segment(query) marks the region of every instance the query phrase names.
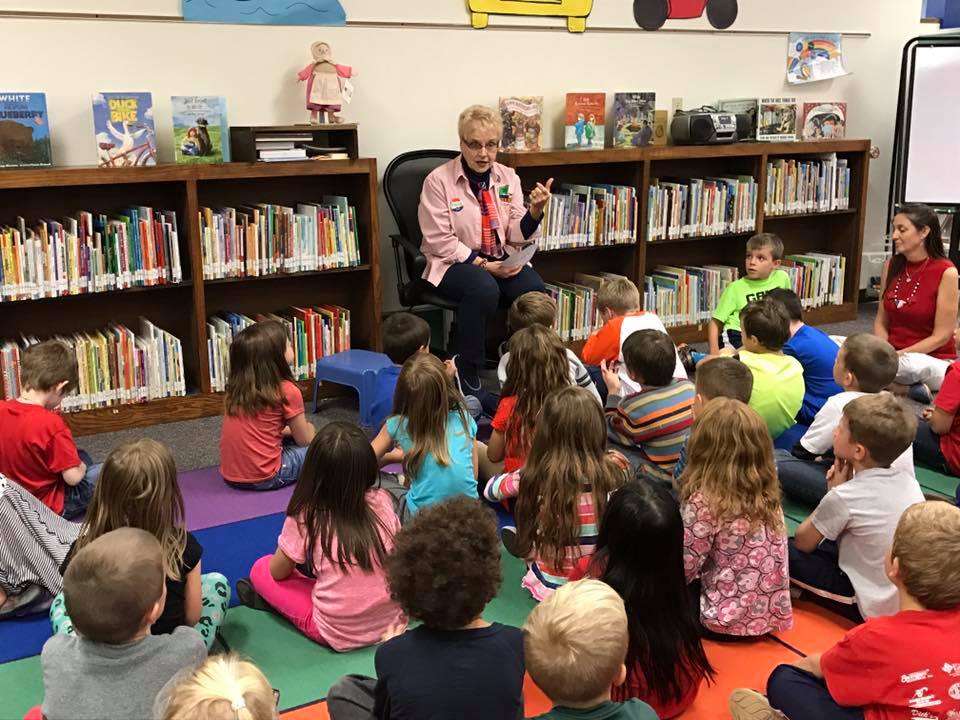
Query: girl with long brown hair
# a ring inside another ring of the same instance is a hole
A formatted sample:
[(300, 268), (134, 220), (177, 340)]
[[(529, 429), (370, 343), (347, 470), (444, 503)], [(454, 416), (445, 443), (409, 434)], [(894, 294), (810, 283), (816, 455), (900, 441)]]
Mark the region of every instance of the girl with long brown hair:
[(618, 454), (606, 452), (607, 432), (603, 412), (593, 396), (583, 388), (569, 386), (552, 392), (544, 400), (526, 464), (523, 469), (495, 476), (487, 483), (484, 494), (489, 501), (497, 501), (516, 497), (516, 553), (528, 558), (529, 569), (521, 584), (539, 601), (547, 597), (558, 587), (563, 585), (581, 557), (590, 556), (595, 549), (599, 522), (605, 510), (609, 494), (626, 481), (626, 460)]
[[(155, 536), (163, 549), (163, 564), (166, 577), (167, 595), (164, 612), (152, 627), (153, 634), (169, 634), (180, 625), (193, 626), (202, 634), (209, 650), (229, 604), (230, 588), (227, 579), (219, 573), (201, 574), (202, 546), (185, 527), (184, 503), (178, 483), (175, 462), (168, 448), (152, 439), (142, 439), (113, 449), (104, 463), (79, 536), (61, 567), (61, 573), (65, 572), (74, 554), (95, 539), (118, 528), (129, 527), (141, 529)], [(50, 616), (55, 633), (75, 634), (60, 593), (51, 607)]]
[(315, 428), (306, 418), (302, 394), (293, 380), (290, 364), (293, 360), (293, 351), (284, 326), (278, 321), (266, 320), (255, 323), (237, 334), (229, 347), (230, 370), (225, 395), (225, 414), (220, 444), (221, 474), (228, 484), (239, 489), (268, 490), (286, 486), (297, 480), (309, 444), (315, 433)]
[(565, 349), (555, 331), (535, 323), (515, 333), (510, 339), (506, 381), (503, 387), (503, 394), (491, 425), (493, 430), (487, 450), (487, 457), (491, 463), (503, 462), (503, 471), (510, 473), (523, 467), (532, 444), (537, 419), (547, 395), (555, 390), (571, 386), (570, 371)]
[(476, 443), (476, 423), (467, 411), (463, 399), (445, 365), (432, 354), (417, 353), (404, 363), (395, 390), (393, 411), (372, 443), (378, 460), (393, 448), (399, 446), (404, 452), (403, 467), (409, 490), (403, 499), (400, 512), (401, 520), (421, 508), (457, 494), (477, 498), (478, 457)]
[(688, 584), (699, 580), (699, 618), (708, 635), (759, 636), (793, 627), (787, 560), (787, 540), (771, 437), (766, 424), (756, 411), (739, 401), (727, 398), (712, 399), (698, 417), (687, 445), (688, 462), (678, 481), (685, 533), (684, 568)]

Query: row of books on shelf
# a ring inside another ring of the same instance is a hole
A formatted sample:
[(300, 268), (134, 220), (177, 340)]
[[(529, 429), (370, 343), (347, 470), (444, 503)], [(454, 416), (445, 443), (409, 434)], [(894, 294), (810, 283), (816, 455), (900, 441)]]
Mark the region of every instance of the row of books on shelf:
[(357, 266), (361, 261), (356, 220), (356, 209), (344, 196), (323, 196), (321, 203), (298, 203), (295, 208), (268, 204), (245, 205), (215, 209), (204, 207), (198, 212), (202, 245), (204, 279), (216, 279), (310, 271)]
[(224, 391), (230, 370), (229, 347), (238, 333), (258, 321), (265, 320), (275, 320), (284, 325), (294, 351), (294, 361), (291, 367), (295, 379), (303, 380), (315, 377), (316, 362), (319, 358), (350, 349), (350, 310), (333, 304), (309, 307), (292, 307), (274, 313), (258, 314), (253, 317), (235, 312), (225, 311), (209, 318), (207, 324), (207, 343), (208, 363), (212, 391)]
[(176, 213), (139, 206), (114, 214), (83, 212), (60, 220), (42, 219), (29, 223), (19, 216), (15, 225), (0, 227), (0, 301), (13, 301), (92, 293), (181, 282), (183, 278)]
[(751, 232), (756, 228), (756, 210), (758, 194), (758, 185), (755, 179), (749, 176), (726, 176), (722, 177), (677, 179), (653, 178), (648, 191), (648, 202), (647, 241)]
[(559, 186), (559, 192), (552, 192), (545, 211), (539, 248), (545, 250), (631, 243), (635, 241), (638, 221), (638, 206), (635, 188), (627, 186), (600, 184), (586, 185), (564, 184)]
[[(178, 338), (158, 327), (145, 318), (140, 318), (137, 332), (121, 324), (113, 323), (100, 331), (80, 332), (54, 337), (74, 349), (79, 369), (79, 384), (76, 392), (64, 398), (61, 409), (66, 412), (94, 409), (113, 405), (139, 403), (166, 397), (186, 395), (182, 344)], [(0, 341), (0, 379), (5, 400), (17, 397), (21, 390), (20, 371), (20, 354), (27, 346), (40, 342), (35, 336), (23, 336), (18, 340)]]
[(765, 199), (765, 213), (772, 216), (795, 213), (826, 212), (849, 208), (851, 173), (847, 160), (840, 158), (831, 153), (814, 160), (780, 159), (770, 161), (767, 166), (767, 181)]
[[(657, 313), (666, 326), (698, 324), (709, 320), (727, 286), (739, 277), (739, 268), (722, 265), (707, 265), (702, 267), (682, 266), (656, 266), (644, 279), (644, 307)], [(781, 267), (790, 278), (792, 290), (798, 295), (804, 308), (812, 308), (843, 303), (846, 260), (842, 255), (813, 252), (800, 255), (788, 255), (783, 259)]]
[(572, 283), (545, 283), (546, 291), (556, 301), (557, 309), (556, 330), (562, 341), (572, 341), (585, 340), (602, 325), (596, 302), (597, 293), (603, 284), (612, 279), (626, 279), (622, 275), (604, 272), (599, 274), (575, 273)]

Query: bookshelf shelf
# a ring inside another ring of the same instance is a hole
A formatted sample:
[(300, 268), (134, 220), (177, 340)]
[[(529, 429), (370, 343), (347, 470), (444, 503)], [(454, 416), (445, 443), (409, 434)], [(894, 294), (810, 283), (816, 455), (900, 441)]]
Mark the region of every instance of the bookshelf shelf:
[(632, 249), (634, 243), (616, 243), (616, 244), (584, 246), (538, 250), (535, 257), (547, 254), (553, 255), (558, 254), (576, 252), (582, 252), (615, 249)]
[[(575, 273), (615, 272), (632, 278), (642, 290), (644, 276), (657, 265), (733, 265), (743, 269), (743, 243), (753, 232), (650, 241), (646, 241), (648, 191), (653, 177), (706, 177), (722, 175), (751, 175), (757, 182), (756, 232), (775, 231), (784, 241), (786, 254), (799, 254), (817, 250), (846, 256), (843, 303), (808, 310), (807, 319), (812, 325), (856, 319), (864, 219), (866, 204), (870, 141), (862, 138), (830, 141), (774, 143), (743, 143), (715, 146), (662, 146), (623, 150), (611, 149), (583, 151), (554, 150), (531, 153), (500, 153), (499, 161), (516, 168), (526, 192), (538, 182), (553, 176), (559, 182), (579, 184), (610, 183), (633, 185), (640, 201), (638, 236), (633, 244), (538, 252), (543, 262), (533, 262), (547, 283), (571, 282)], [(763, 211), (768, 161), (793, 158), (812, 160), (826, 153), (834, 153), (850, 167), (849, 210), (765, 216)], [(698, 342), (706, 339), (706, 325), (686, 325), (667, 329), (676, 341)], [(599, 252), (610, 247), (620, 247), (620, 253)], [(577, 350), (583, 342), (567, 344)], [(790, 218), (798, 222), (779, 222)]]
[[(206, 318), (224, 309), (245, 313), (269, 312), (292, 305), (340, 304), (351, 310), (351, 346), (379, 350), (380, 299), (379, 236), (376, 160), (364, 159), (274, 163), (229, 163), (221, 165), (163, 165), (145, 168), (51, 168), (0, 172), (0, 207), (15, 207), (25, 217), (57, 216), (79, 210), (106, 212), (132, 205), (148, 205), (177, 212), (184, 281), (180, 283), (30, 300), (0, 302), (0, 339), (13, 339), (21, 333), (42, 336), (97, 330), (115, 321), (133, 326), (141, 315), (181, 340), (188, 396), (67, 413), (63, 415), (76, 436), (221, 414), (222, 394), (212, 392), (208, 368)], [(344, 195), (355, 208), (361, 265), (320, 271), (203, 281), (203, 245), (197, 218), (200, 206), (252, 201), (279, 204), (318, 201), (324, 195)], [(312, 381), (300, 384), (308, 400), (312, 395)], [(0, 222), (11, 223), (9, 212), (1, 212)], [(323, 387), (323, 396), (337, 394)]]

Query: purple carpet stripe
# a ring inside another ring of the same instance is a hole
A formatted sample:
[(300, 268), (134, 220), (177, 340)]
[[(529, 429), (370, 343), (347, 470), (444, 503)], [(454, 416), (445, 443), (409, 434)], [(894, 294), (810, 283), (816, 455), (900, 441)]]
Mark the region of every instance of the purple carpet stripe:
[(187, 529), (194, 531), (249, 519), (285, 512), (294, 486), (272, 491), (249, 491), (237, 490), (225, 484), (216, 467), (212, 467), (178, 474), (185, 505)]

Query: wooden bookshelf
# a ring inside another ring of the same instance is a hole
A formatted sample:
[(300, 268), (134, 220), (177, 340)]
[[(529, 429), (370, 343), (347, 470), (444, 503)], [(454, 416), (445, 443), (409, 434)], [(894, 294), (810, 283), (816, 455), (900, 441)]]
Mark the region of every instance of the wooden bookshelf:
[[(14, 224), (18, 215), (32, 221), (43, 217), (59, 218), (81, 210), (112, 212), (139, 205), (176, 211), (184, 283), (36, 300), (0, 302), (0, 338), (16, 338), (21, 332), (41, 336), (99, 329), (113, 320), (134, 326), (141, 315), (178, 337), (182, 342), (188, 396), (65, 414), (74, 434), (82, 435), (221, 414), (223, 394), (212, 392), (208, 368), (206, 318), (224, 309), (247, 313), (269, 312), (292, 305), (338, 304), (351, 310), (351, 345), (379, 350), (381, 305), (376, 160), (368, 159), (272, 163), (231, 163), (220, 165), (163, 165), (145, 168), (56, 168), (0, 171), (0, 224)], [(355, 209), (361, 265), (325, 271), (204, 281), (198, 209), (242, 203), (294, 204), (298, 201), (319, 201), (324, 194), (347, 196)], [(312, 380), (299, 383), (308, 401), (312, 396)]]
[[(636, 243), (538, 252), (532, 263), (546, 282), (571, 282), (575, 272), (612, 272), (629, 276), (642, 289), (647, 268), (663, 265), (731, 264), (743, 271), (745, 241), (755, 232), (772, 231), (783, 239), (785, 255), (817, 250), (845, 255), (844, 303), (808, 310), (807, 321), (814, 325), (852, 320), (857, 317), (863, 231), (867, 198), (870, 140), (853, 139), (828, 141), (781, 143), (745, 143), (711, 146), (676, 146), (578, 151), (561, 150), (526, 153), (501, 153), (497, 160), (516, 169), (526, 192), (551, 176), (557, 183), (608, 183), (635, 186), (640, 208)], [(754, 232), (652, 241), (646, 240), (648, 190), (652, 178), (717, 176), (726, 174), (752, 175), (758, 182), (757, 228)], [(847, 160), (851, 171), (850, 208), (836, 211), (764, 216), (767, 162), (779, 158), (814, 158), (829, 152)], [(676, 342), (705, 342), (707, 325), (702, 324), (667, 328)]]

